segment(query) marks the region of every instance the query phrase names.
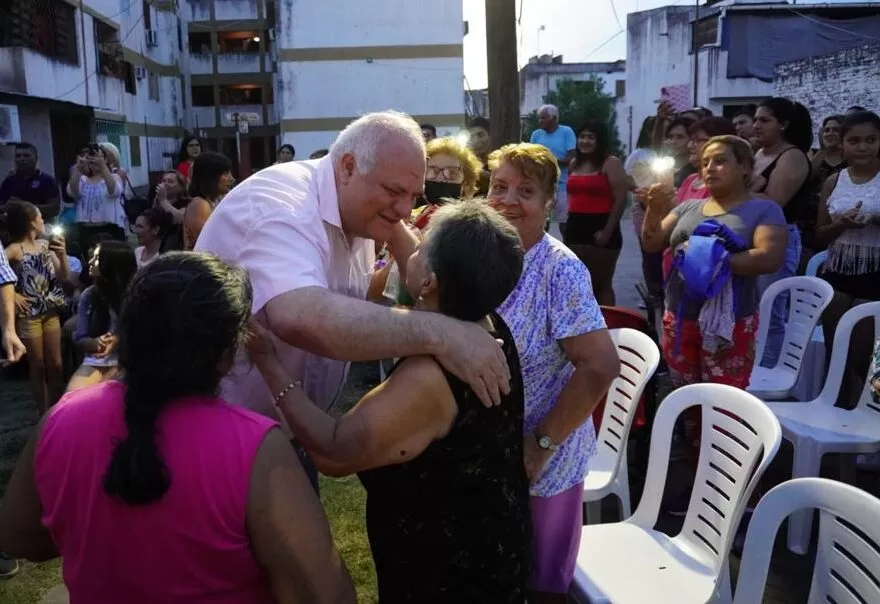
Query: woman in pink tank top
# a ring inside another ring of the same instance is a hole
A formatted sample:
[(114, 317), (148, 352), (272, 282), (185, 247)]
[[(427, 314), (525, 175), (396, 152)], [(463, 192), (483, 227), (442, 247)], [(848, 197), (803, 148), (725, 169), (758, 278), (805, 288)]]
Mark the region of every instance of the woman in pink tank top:
[(245, 336), (253, 297), (246, 274), (206, 254), (179, 253), (163, 256), (139, 272), (131, 282), (119, 321), (119, 363), (124, 371), (122, 379), (69, 393), (41, 421), (24, 452), (8, 486), (0, 515), (0, 550), (40, 562), (60, 555), (71, 603), (258, 604), (273, 602), (355, 602), (353, 584), (332, 542), (325, 516), (289, 442), (273, 421), (215, 398), (219, 381), (232, 364), (234, 352)]

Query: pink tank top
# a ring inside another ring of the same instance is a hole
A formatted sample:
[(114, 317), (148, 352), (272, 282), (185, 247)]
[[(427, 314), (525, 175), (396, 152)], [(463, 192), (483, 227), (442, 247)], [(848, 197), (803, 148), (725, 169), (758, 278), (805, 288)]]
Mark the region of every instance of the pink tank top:
[(260, 604), (273, 602), (266, 575), (254, 559), (246, 528), (246, 512), (253, 460), (267, 432), (278, 424), (267, 418), (210, 397), (191, 397), (169, 404), (158, 418), (156, 443), (171, 477), (171, 487), (159, 501), (144, 506), (130, 506), (104, 493), (102, 482), (115, 442), (127, 434), (123, 417), (124, 385), (115, 381), (70, 393), (49, 411), (35, 455), (36, 487), (43, 510), (42, 521), (51, 534), (63, 558), (63, 576), (70, 593), (70, 603), (104, 604), (161, 602), (165, 604)]

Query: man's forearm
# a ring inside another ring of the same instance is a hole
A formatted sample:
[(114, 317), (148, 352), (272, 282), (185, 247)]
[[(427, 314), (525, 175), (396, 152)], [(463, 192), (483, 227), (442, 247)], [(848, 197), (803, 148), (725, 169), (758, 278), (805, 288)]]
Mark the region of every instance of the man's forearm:
[(14, 287), (10, 284), (0, 285), (0, 333), (9, 330), (14, 329), (15, 321)]
[(437, 355), (443, 352), (443, 333), (451, 320), (436, 313), (421, 312), (383, 306), (335, 293), (320, 287), (308, 287), (284, 294), (269, 302), (266, 308), (267, 326), (280, 338), (291, 345), (317, 355), (338, 360), (363, 361), (419, 355)]
[(606, 394), (610, 385), (613, 380), (606, 377), (602, 372), (592, 371), (588, 368), (578, 368), (574, 372), (558, 398), (555, 405), (539, 424), (536, 432), (550, 437), (555, 443), (562, 443), (580, 426), (588, 419)]

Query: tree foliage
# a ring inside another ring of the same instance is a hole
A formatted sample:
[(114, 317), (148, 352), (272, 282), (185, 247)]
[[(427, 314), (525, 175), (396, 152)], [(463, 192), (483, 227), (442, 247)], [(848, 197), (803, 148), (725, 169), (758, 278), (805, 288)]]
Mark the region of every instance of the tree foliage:
[[(558, 82), (557, 88), (543, 97), (544, 103), (555, 105), (559, 109), (560, 124), (568, 125), (575, 131), (587, 121), (598, 121), (607, 124), (610, 140), (610, 148), (612, 153), (620, 156), (622, 152), (616, 120), (615, 105), (615, 98), (604, 91), (605, 81), (592, 74), (588, 80), (564, 79)], [(528, 141), (532, 132), (538, 128), (538, 117), (536, 109), (522, 119), (522, 139)]]

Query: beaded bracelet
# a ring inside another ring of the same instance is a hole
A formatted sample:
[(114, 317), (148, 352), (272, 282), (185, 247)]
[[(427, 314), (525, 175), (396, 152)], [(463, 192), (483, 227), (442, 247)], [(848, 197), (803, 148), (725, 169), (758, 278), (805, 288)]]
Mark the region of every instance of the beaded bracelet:
[(301, 387), (301, 381), (294, 381), (285, 386), (274, 398), (274, 404), (277, 406), (292, 389), (296, 387)]

